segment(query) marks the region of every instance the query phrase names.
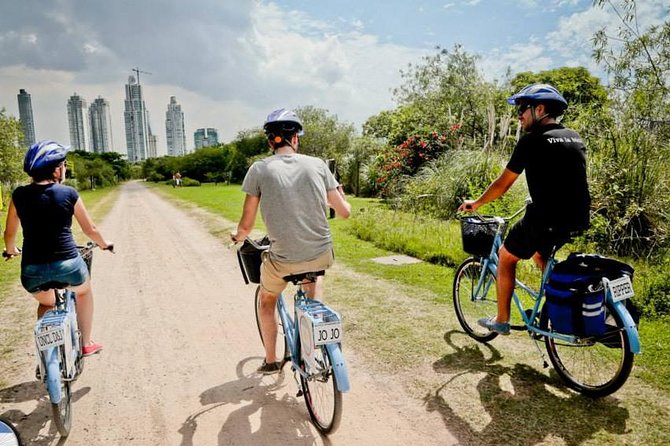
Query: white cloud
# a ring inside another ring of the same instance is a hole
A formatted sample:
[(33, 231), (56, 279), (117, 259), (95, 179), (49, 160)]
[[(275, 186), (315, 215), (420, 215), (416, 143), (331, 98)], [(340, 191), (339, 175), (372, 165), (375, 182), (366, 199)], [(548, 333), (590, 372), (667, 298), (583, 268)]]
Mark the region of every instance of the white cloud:
[(400, 83), (399, 69), (411, 61), (417, 61), (426, 51), (380, 42), (376, 36), (361, 32), (363, 21), (329, 24), (298, 11), (285, 11), (272, 3), (199, 0), (197, 7), (177, 0), (170, 2), (147, 0), (137, 4), (133, 15), (128, 15), (116, 2), (98, 3), (93, 7), (83, 0), (60, 0), (57, 6), (47, 7), (37, 0), (13, 1), (11, 14), (0, 16), (0, 96), (11, 114), (18, 115), (15, 96), (22, 87), (32, 95), (37, 137), (68, 141), (66, 100), (76, 91), (89, 102), (101, 95), (110, 102), (113, 115), (114, 142), (117, 149), (124, 151), (123, 111), (124, 87), (132, 68), (137, 66), (153, 74), (142, 76), (146, 103), (151, 115), (152, 130), (159, 136), (159, 154), (165, 151), (164, 116), (170, 96), (175, 95), (184, 110), (189, 146), (193, 144), (191, 135), (197, 127), (216, 127), (225, 140), (231, 140), (240, 130), (259, 125), (270, 110), (283, 106), (312, 105), (325, 108), (343, 120), (360, 124), (368, 117), (393, 105), (389, 89)]

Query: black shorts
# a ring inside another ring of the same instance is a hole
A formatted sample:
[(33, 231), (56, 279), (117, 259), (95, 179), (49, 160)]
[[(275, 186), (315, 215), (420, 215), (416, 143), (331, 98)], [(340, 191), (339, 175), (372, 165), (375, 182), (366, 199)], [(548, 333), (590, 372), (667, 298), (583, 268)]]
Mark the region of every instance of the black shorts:
[(504, 247), (513, 255), (521, 259), (530, 259), (536, 252), (541, 254), (545, 259), (549, 257), (555, 247), (557, 250), (569, 241), (577, 233), (572, 231), (560, 230), (540, 224), (524, 216), (521, 220), (514, 224), (510, 230), (504, 241)]

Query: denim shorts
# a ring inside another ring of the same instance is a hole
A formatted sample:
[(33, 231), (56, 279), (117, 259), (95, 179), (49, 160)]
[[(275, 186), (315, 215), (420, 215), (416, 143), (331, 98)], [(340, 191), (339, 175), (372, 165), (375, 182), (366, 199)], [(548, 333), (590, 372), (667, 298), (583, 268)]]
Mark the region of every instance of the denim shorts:
[(42, 264), (31, 264), (22, 266), (21, 277), (21, 281), (23, 286), (28, 292), (33, 293), (40, 291), (41, 286), (49, 282), (59, 282), (73, 286), (81, 285), (88, 279), (89, 275), (86, 265), (82, 257), (79, 254), (76, 258), (58, 261)]

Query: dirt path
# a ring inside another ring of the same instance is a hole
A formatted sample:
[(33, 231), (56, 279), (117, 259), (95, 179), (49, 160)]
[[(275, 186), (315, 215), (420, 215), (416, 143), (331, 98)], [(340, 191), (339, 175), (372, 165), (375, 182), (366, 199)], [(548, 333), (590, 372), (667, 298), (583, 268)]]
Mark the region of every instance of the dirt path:
[(234, 253), (222, 240), (214, 238), (197, 221), (137, 183), (125, 185), (114, 207), (101, 226), (107, 237), (115, 241), (118, 254), (96, 252), (93, 269), (96, 309), (94, 338), (106, 346), (102, 354), (87, 360), (85, 374), (74, 384), (74, 427), (66, 443), (60, 442), (49, 420), (50, 410), (42, 387), (32, 379), (33, 361), (28, 344), (17, 368), (23, 371), (10, 381), (0, 401), (0, 414), (16, 423), (27, 445), (251, 445), (274, 444), (313, 445), (359, 445), (452, 444), (456, 442), (446, 430), (443, 421), (400, 390), (399, 383), (377, 380), (356, 357), (353, 346), (347, 346), (352, 391), (345, 395), (341, 428), (328, 439), (320, 436), (309, 422), (303, 399), (295, 397), (297, 386), (287, 367), (280, 377), (262, 377), (254, 372), (263, 358), (253, 318), (253, 287), (243, 286)]

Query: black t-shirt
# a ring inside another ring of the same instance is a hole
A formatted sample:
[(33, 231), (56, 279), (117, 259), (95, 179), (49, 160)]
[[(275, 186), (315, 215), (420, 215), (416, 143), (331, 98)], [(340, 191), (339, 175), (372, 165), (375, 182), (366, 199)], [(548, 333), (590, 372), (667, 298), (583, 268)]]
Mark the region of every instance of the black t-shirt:
[(77, 257), (78, 253), (71, 231), (72, 219), (75, 204), (79, 197), (77, 191), (71, 187), (53, 183), (44, 185), (32, 184), (18, 187), (13, 193), (12, 198), (23, 229), (23, 241), (22, 264), (40, 264), (69, 259)]
[(519, 140), (507, 165), (508, 169), (515, 173), (520, 174), (525, 170), (529, 192), (533, 202), (527, 209), (526, 217), (545, 226), (567, 231), (587, 229), (589, 225), (590, 194), (588, 188), (586, 172), (586, 149), (580, 137), (577, 133), (558, 124), (550, 124), (525, 135)]

